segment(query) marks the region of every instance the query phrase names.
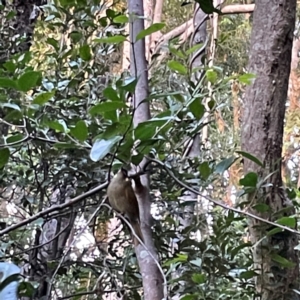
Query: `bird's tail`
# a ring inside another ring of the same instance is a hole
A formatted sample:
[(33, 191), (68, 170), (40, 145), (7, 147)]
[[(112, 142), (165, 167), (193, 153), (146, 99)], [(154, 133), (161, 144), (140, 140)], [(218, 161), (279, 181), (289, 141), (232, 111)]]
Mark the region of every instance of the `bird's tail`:
[(133, 239), (134, 245), (135, 247), (139, 245), (140, 243), (140, 242), (137, 238), (136, 236), (138, 236), (141, 241), (144, 242), (143, 235), (141, 231), (141, 229), (140, 225), (136, 220), (135, 222), (131, 222), (131, 225), (134, 231), (135, 235), (133, 235)]

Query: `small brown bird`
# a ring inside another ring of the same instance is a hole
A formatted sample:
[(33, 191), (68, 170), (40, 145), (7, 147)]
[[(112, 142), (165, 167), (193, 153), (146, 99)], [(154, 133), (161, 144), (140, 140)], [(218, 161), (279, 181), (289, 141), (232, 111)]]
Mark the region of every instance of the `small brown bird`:
[[(131, 183), (131, 179), (128, 176), (127, 170), (121, 168), (111, 181), (108, 187), (107, 192), (109, 202), (113, 209), (120, 213), (124, 214), (129, 221), (134, 230), (136, 235), (143, 241), (143, 237), (140, 226), (140, 222), (139, 209), (138, 202), (136, 197)], [(136, 246), (140, 243), (138, 239), (134, 236), (133, 237), (134, 245)]]

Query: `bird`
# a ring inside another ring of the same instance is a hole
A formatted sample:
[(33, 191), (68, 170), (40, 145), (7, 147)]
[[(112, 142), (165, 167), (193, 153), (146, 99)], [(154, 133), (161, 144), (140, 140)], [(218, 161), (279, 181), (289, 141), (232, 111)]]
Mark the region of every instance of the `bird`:
[[(112, 179), (107, 189), (107, 194), (109, 202), (112, 208), (116, 211), (124, 215), (129, 221), (135, 233), (139, 238), (144, 243), (143, 235), (141, 231), (140, 222), (140, 218), (139, 207), (137, 199), (132, 186), (131, 180), (128, 176), (127, 170), (122, 167)], [(133, 240), (135, 247), (139, 245), (140, 241), (133, 234)]]

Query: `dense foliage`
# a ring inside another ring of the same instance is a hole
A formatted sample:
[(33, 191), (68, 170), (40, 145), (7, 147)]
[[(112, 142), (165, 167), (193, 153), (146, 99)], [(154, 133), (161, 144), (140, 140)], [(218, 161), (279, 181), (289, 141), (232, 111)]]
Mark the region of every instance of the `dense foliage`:
[[(186, 67), (190, 50), (172, 50), (169, 59), (153, 75), (150, 81), (150, 97), (152, 118), (133, 129), (132, 112), (128, 102), (137, 82), (125, 72), (121, 73), (119, 64), (124, 36), (124, 25), (127, 21), (121, 4), (109, 8), (81, 1), (56, 1), (56, 4), (44, 6), (42, 19), (37, 23), (30, 51), (13, 54), (0, 67), (0, 129), (2, 133), (0, 140), (1, 223), (19, 222), (53, 205), (65, 203), (106, 181), (109, 170), (115, 171), (124, 163), (138, 164), (145, 155), (159, 159), (164, 166), (154, 163), (151, 167), (151, 191), (153, 203), (153, 233), (170, 294), (184, 296), (180, 299), (253, 299), (253, 270), (250, 244), (247, 239), (246, 219), (242, 216), (214, 205), (204, 211), (200, 201), (184, 202), (181, 197), (184, 189), (180, 182), (199, 188), (202, 194), (222, 202), (229, 186), (228, 168), (234, 163), (239, 164), (238, 137), (233, 129), (232, 83), (248, 84), (252, 75), (242, 74), (248, 44), (240, 36), (250, 31), (249, 21), (242, 18), (224, 17), (220, 26), (227, 34), (221, 33), (217, 65), (205, 69), (205, 78), (201, 86), (196, 86), (189, 80), (190, 70)], [(60, 230), (71, 224), (66, 238), (68, 251), (65, 255), (58, 247), (47, 265), (47, 273), (57, 293), (69, 295), (94, 291), (100, 295), (105, 291), (127, 294), (128, 299), (140, 299), (141, 279), (128, 231), (120, 232), (110, 244), (105, 241), (108, 230), (107, 222), (113, 215), (107, 206), (100, 206), (106, 194), (104, 190), (51, 214), (60, 224)], [(30, 263), (34, 250), (40, 243), (48, 216), (44, 216), (0, 238), (0, 255), (3, 261), (10, 259), (21, 267)], [(200, 157), (188, 158), (183, 156), (187, 142), (206, 125), (205, 106), (200, 102), (209, 95), (210, 118), (208, 123), (210, 134), (208, 145), (203, 145)], [(37, 280), (31, 278), (22, 288), (23, 295), (33, 295)], [(188, 206), (194, 206), (197, 212), (186, 227), (182, 221), (189, 212)], [(241, 186), (231, 186), (234, 193), (232, 205), (237, 205), (237, 188), (243, 194)], [(223, 117), (225, 130), (221, 130), (215, 119), (217, 113)], [(250, 178), (243, 186), (255, 186), (256, 180)], [(178, 25), (183, 21), (173, 14), (173, 20)], [(228, 54), (229, 43), (235, 50)], [(175, 182), (169, 171), (180, 181)], [(97, 216), (92, 214), (100, 207)], [(7, 10), (7, 19), (11, 12)]]

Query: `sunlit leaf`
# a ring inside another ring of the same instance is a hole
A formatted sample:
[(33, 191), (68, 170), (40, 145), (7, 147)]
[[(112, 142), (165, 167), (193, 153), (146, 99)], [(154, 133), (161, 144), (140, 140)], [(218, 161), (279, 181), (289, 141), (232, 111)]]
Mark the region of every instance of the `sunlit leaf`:
[(215, 70), (210, 69), (206, 71), (206, 77), (209, 82), (214, 83), (217, 81), (218, 77), (217, 72), (213, 71)]
[(149, 27), (148, 28), (143, 30), (138, 33), (136, 37), (136, 41), (137, 41), (144, 38), (149, 35), (150, 35), (155, 32), (159, 31), (164, 28), (165, 24), (163, 23), (156, 23), (154, 24), (153, 24)]
[(100, 160), (104, 158), (110, 151), (116, 143), (117, 143), (123, 138), (120, 136), (115, 136), (114, 138), (107, 140), (101, 139), (103, 140), (96, 140), (96, 141), (93, 145), (91, 150), (90, 155), (91, 160), (95, 161), (95, 162)]
[(1, 104), (0, 106), (10, 108), (14, 110), (21, 111), (20, 107), (18, 105), (14, 103), (1, 103)]
[(206, 278), (205, 274), (197, 273), (192, 274), (192, 278), (191, 276), (192, 281), (198, 284), (202, 284), (206, 282), (207, 278)]
[(46, 103), (54, 96), (55, 92), (46, 92), (42, 93), (38, 95), (34, 98), (32, 102), (33, 104), (44, 105)]
[(188, 74), (187, 73), (187, 68), (185, 66), (178, 62), (173, 60), (172, 60), (170, 61), (169, 61), (167, 65), (168, 65), (168, 66), (172, 71), (176, 71), (181, 74), (184, 75)]
[(278, 223), (278, 224), (292, 228), (295, 228), (296, 224), (296, 218), (294, 217), (283, 217), (281, 218), (277, 220), (276, 219), (276, 223)]
[(242, 83), (248, 85), (249, 85), (253, 82), (256, 77), (255, 74), (247, 73), (248, 74), (244, 74), (240, 76), (238, 76), (238, 80)]
[(129, 20), (127, 16), (123, 15), (120, 15), (118, 16), (114, 18), (113, 17), (113, 22), (115, 23), (119, 23), (123, 24), (128, 22), (128, 20)]
[(113, 36), (104, 38), (100, 38), (94, 39), (94, 42), (99, 43), (117, 44), (124, 42), (126, 39), (126, 37), (121, 35), (117, 35)]
[[(2, 279), (0, 283), (0, 292), (4, 289), (6, 288), (6, 290), (11, 290), (7, 286), (13, 282), (19, 281), (21, 278), (20, 274), (17, 273), (10, 275), (3, 280), (2, 277), (3, 275), (1, 271), (1, 279)], [(7, 298), (6, 297), (11, 298), (10, 295), (12, 294), (11, 292), (7, 292), (7, 296), (5, 297), (3, 298)], [(4, 293), (0, 293), (3, 294), (4, 297)]]

